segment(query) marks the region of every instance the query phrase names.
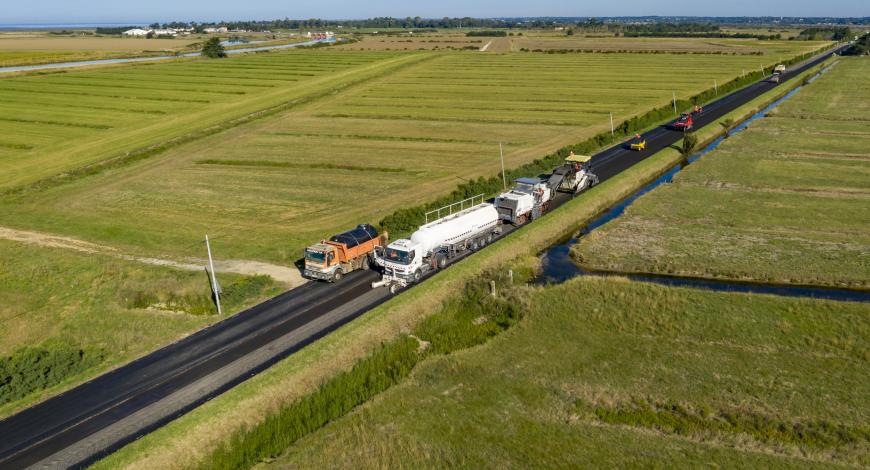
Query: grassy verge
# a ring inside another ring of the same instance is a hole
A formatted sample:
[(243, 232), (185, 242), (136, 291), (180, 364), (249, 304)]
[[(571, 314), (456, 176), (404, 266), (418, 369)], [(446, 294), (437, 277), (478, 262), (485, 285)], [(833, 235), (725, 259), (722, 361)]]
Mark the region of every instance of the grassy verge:
[[(867, 289), (867, 225), (859, 215), (866, 205), (866, 179), (870, 171), (863, 151), (870, 141), (860, 129), (863, 124), (847, 120), (863, 114), (866, 93), (860, 85), (867, 69), (865, 62), (843, 59), (835, 67), (749, 129), (724, 142), (717, 150), (678, 175), (673, 184), (659, 188), (637, 201), (620, 220), (589, 236), (574, 249), (579, 260), (593, 268), (624, 272), (648, 272), (696, 277), (733, 279), (800, 285), (819, 285)], [(830, 103), (841, 103), (833, 110)]]
[(425, 283), (393, 299), (277, 365), (164, 427), (126, 447), (97, 464), (97, 468), (173, 466), (201, 466), (206, 457), (240, 429), (253, 426), (313, 392), (343, 371), (349, 371), (359, 359), (368, 356), (399, 335), (411, 333), (422, 321), (435, 313), (443, 303), (447, 292), (461, 292), (469, 280), (480, 277), (484, 272), (496, 270), (504, 274), (509, 266), (528, 271), (537, 260), (536, 254), (586, 223), (598, 214), (630, 194), (680, 161), (682, 157), (677, 150), (666, 149), (567, 203), (528, 227), (512, 234), (492, 247), (434, 277)]

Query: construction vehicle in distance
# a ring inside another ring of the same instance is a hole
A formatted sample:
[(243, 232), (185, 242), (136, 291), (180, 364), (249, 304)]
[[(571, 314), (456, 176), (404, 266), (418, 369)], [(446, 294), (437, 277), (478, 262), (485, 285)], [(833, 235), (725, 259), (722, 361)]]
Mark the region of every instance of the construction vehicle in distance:
[(547, 184), (553, 191), (569, 192), (575, 194), (591, 187), (598, 183), (599, 179), (591, 170), (591, 157), (584, 155), (575, 155), (572, 151), (566, 159), (564, 164), (556, 169), (550, 177)]
[(682, 113), (678, 119), (674, 122), (673, 126), (674, 130), (680, 130), (685, 132), (691, 130), (693, 127), (693, 118), (691, 113)]
[(324, 240), (305, 249), (304, 254), (305, 268), (303, 274), (306, 278), (335, 282), (339, 281), (344, 275), (359, 269), (369, 269), (374, 261), (377, 248), (385, 246), (388, 238), (388, 233), (379, 235), (376, 228), (368, 224), (361, 224), (354, 229), (335, 235), (328, 240)]
[[(384, 251), (383, 257), (376, 257), (376, 263), (383, 268), (382, 280), (371, 283), (373, 288), (384, 286), (388, 287), (391, 293), (396, 293), (399, 289), (420, 281), (424, 275), (431, 271), (445, 267), (449, 260), (468, 250), (476, 250), (490, 243), (501, 231), (499, 223), (499, 214), (494, 205), (483, 202), (483, 194), (455, 203), (425, 214), (427, 223), (414, 232), (409, 239), (400, 239), (389, 244)], [(429, 222), (429, 216), (437, 219)]]
[(494, 204), (499, 214), (499, 218), (506, 223), (510, 223), (519, 226), (531, 220), (535, 220), (548, 210), (554, 191), (545, 182), (538, 178), (520, 178), (515, 181), (514, 187), (509, 191), (501, 194), (495, 198)]
[(641, 151), (645, 150), (646, 144), (646, 139), (638, 134), (630, 141), (629, 145), (629, 149), (633, 151)]

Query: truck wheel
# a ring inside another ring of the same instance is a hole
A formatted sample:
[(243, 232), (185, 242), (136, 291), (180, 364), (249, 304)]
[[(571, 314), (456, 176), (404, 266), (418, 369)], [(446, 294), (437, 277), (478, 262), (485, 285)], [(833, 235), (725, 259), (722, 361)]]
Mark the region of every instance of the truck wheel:
[(442, 269), (446, 267), (447, 261), (446, 256), (442, 255), (438, 255), (436, 258), (436, 265), (438, 269)]
[(418, 282), (421, 280), (422, 276), (422, 273), (419, 269), (415, 271), (413, 275), (414, 282)]
[(343, 275), (343, 273), (341, 269), (337, 269), (333, 275), (332, 278), (332, 282), (336, 282), (340, 281)]
[(488, 233), (486, 237), (486, 242), (487, 244), (492, 243), (493, 236), (492, 233)]
[(371, 268), (372, 264), (371, 259), (367, 254), (361, 261), (361, 269), (366, 270), (372, 269)]

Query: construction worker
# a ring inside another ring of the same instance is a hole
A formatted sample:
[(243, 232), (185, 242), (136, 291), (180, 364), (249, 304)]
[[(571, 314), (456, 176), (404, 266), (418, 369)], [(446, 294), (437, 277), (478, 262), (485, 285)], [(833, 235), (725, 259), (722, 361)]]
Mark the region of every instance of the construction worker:
[(640, 139), (641, 141), (641, 135), (638, 133), (636, 133), (634, 138), (639, 141)]
[(700, 109), (698, 105), (696, 104), (694, 107), (694, 114), (698, 114), (699, 113), (699, 109)]

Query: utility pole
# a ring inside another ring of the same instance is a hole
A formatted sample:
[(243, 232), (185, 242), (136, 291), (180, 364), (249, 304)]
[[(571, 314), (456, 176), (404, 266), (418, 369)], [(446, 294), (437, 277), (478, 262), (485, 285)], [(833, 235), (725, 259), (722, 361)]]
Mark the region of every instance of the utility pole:
[(215, 298), (218, 314), (218, 315), (222, 315), (220, 300), (220, 290), (216, 278), (213, 261), (208, 235), (206, 233), (205, 238), (209, 261), (212, 288)]
[(677, 113), (676, 100), (675, 96), (675, 92), (672, 92), (673, 96), (673, 102), (674, 114), (676, 117)]
[(611, 134), (612, 138), (614, 135), (614, 131), (613, 116), (611, 111), (610, 113), (610, 120)]
[(714, 78), (714, 83), (715, 95), (718, 96), (718, 85), (716, 80)]
[(500, 156), (502, 172), (503, 186), (504, 190), (506, 190), (506, 179), (504, 163), (503, 154), (503, 149), (501, 141), (499, 144), (500, 152)]

